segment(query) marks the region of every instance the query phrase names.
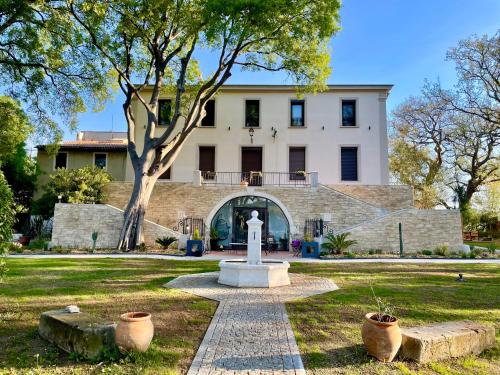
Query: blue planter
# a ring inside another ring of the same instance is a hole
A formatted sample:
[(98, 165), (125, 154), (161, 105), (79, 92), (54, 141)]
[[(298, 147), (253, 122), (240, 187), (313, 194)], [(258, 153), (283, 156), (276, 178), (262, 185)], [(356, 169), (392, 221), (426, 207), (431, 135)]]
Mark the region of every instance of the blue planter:
[(314, 241), (315, 242), (303, 242), (301, 246), (301, 251), (303, 259), (304, 258), (315, 258), (320, 259), (319, 243)]
[(186, 252), (186, 256), (192, 256), (201, 257), (203, 254), (203, 241), (201, 240), (188, 240), (187, 243)]

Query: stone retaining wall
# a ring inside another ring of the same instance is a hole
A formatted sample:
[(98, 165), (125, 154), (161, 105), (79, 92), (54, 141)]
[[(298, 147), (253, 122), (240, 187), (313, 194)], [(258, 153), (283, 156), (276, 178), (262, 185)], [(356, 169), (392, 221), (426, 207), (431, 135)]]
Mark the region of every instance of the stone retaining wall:
[[(368, 220), (373, 219), (387, 212), (385, 209), (371, 205), (322, 185), (317, 188), (297, 187), (255, 187), (243, 188), (239, 186), (205, 186), (199, 187), (184, 183), (157, 183), (152, 194), (147, 212), (146, 218), (165, 227), (174, 228), (183, 217), (194, 217), (206, 219), (214, 207), (222, 200), (232, 194), (240, 192), (249, 194), (258, 193), (266, 193), (280, 200), (290, 213), (296, 228), (291, 228), (291, 233), (303, 233), (303, 228), (306, 218), (318, 218), (323, 213), (331, 214), (332, 224), (338, 230), (356, 225)], [(132, 188), (132, 183), (126, 182), (113, 182), (106, 186), (106, 203), (122, 209), (126, 207)]]
[(352, 228), (347, 229), (351, 234), (349, 238), (356, 239), (359, 243), (352, 248), (365, 250), (374, 249), (381, 249), (395, 251), (399, 251), (399, 223), (402, 223), (403, 243), (405, 252), (412, 252), (425, 249), (434, 250), (437, 246), (446, 245), (452, 250), (460, 250), (463, 243), (462, 236), (461, 216), (459, 210), (432, 210), (406, 209), (383, 216), (377, 219), (368, 221)]
[(349, 185), (327, 185), (336, 190), (376, 206), (382, 207), (390, 211), (394, 211), (407, 208), (413, 208), (413, 187), (406, 185), (358, 185), (353, 184)]
[[(61, 246), (67, 248), (92, 248), (92, 234), (95, 230), (99, 233), (96, 243), (96, 248), (116, 248), (123, 221), (123, 211), (109, 205), (101, 204), (73, 204), (57, 203), (55, 206), (52, 236), (52, 242), (54, 246)], [(144, 227), (145, 244), (149, 245), (153, 245), (157, 237), (172, 236), (178, 238), (180, 233), (178, 233), (154, 223), (146, 221)]]

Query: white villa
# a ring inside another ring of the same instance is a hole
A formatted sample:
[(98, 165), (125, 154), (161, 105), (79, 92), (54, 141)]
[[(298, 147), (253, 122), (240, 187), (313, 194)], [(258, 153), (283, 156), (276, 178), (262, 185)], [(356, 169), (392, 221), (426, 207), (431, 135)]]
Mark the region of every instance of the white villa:
[[(207, 113), (200, 128), (195, 130), (171, 167), (158, 182), (152, 195), (146, 218), (145, 241), (151, 244), (160, 235), (190, 236), (196, 227), (208, 239), (210, 228), (216, 228), (219, 234), (218, 248), (245, 248), (246, 223), (252, 210), (257, 210), (264, 221), (262, 242), (276, 250), (290, 251), (290, 241), (308, 234), (319, 239), (327, 233), (349, 232), (358, 241), (357, 248), (399, 250), (399, 223), (402, 225), (405, 251), (429, 249), (445, 244), (453, 248), (462, 245), (460, 214), (454, 210), (419, 210), (414, 207), (411, 187), (389, 184), (386, 100), (392, 85), (329, 85), (327, 91), (315, 95), (307, 94), (299, 98), (293, 86), (267, 85), (225, 85), (205, 109)], [(121, 179), (107, 186), (107, 206), (94, 207), (59, 204), (56, 208), (53, 241), (64, 246), (81, 246), (89, 241), (88, 234), (97, 229), (102, 233), (98, 245), (105, 248), (116, 245), (121, 218), (121, 211), (126, 205), (132, 186), (133, 172), (131, 164), (127, 159)], [(138, 102), (133, 102), (134, 113), (138, 124), (135, 135), (140, 151), (147, 114)], [(159, 131), (169, 121), (173, 98), (162, 97), (159, 107)], [(100, 229), (95, 226), (103, 214), (113, 219), (106, 220)], [(87, 218), (85, 223), (75, 219), (76, 215)], [(73, 219), (78, 225), (67, 224)]]

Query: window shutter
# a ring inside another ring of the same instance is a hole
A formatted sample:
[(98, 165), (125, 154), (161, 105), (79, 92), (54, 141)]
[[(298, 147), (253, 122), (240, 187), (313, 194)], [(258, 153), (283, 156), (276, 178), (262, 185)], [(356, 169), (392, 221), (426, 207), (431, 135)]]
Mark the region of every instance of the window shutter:
[(203, 172), (203, 171), (208, 172), (215, 172), (215, 147), (213, 146), (200, 146), (199, 151), (199, 170)]
[(357, 147), (341, 147), (341, 181), (358, 181), (358, 172)]

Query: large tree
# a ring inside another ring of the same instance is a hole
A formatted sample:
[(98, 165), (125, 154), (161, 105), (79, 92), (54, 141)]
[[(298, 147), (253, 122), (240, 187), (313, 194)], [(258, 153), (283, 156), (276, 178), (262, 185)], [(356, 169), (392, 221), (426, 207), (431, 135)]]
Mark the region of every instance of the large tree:
[(443, 102), (430, 97), (423, 96), (419, 97), (411, 97), (394, 109), (390, 123), (391, 127), (390, 138), (391, 150), (389, 160), (392, 174), (399, 183), (410, 185), (414, 188), (416, 206), (420, 208), (432, 208), (445, 201), (445, 196), (440, 188), (444, 180), (443, 166), (447, 152), (447, 135), (452, 125), (449, 114)]
[[(293, 83), (304, 84), (306, 90), (322, 89), (329, 74), (329, 55), (327, 43), (338, 26), (339, 1), (333, 0), (197, 0), (150, 1), (112, 0), (99, 2), (75, 0), (59, 3), (59, 10), (76, 24), (78, 33), (85, 36), (81, 43), (98, 49), (104, 62), (113, 68), (120, 88), (125, 96), (123, 107), (128, 126), (128, 150), (134, 171), (134, 184), (131, 197), (124, 214), (124, 222), (119, 241), (119, 248), (133, 248), (140, 242), (144, 217), (152, 190), (158, 177), (170, 167), (188, 138), (199, 125), (205, 115), (204, 106), (230, 77), (233, 69), (238, 66), (248, 69), (259, 69), (288, 72)], [(158, 98), (166, 93), (174, 97), (171, 120), (165, 130), (158, 128)], [(210, 55), (215, 69), (203, 77), (199, 69), (197, 57), (202, 53)], [(147, 112), (147, 122), (138, 124), (132, 107), (134, 101)], [(136, 139), (138, 125), (145, 128), (143, 140)]]
[(86, 103), (97, 108), (109, 95), (112, 87), (109, 83), (109, 69), (99, 63), (96, 50), (82, 43), (82, 38), (77, 29), (72, 28), (72, 21), (58, 10), (58, 2), (47, 0), (0, 0), (0, 85), (4, 93), (23, 103), (38, 135), (49, 140), (59, 140), (61, 135), (61, 123), (70, 128), (76, 126), (76, 115), (86, 110)]
[[(457, 83), (453, 89), (446, 90), (439, 84), (426, 84), (420, 97), (408, 99), (393, 112), (393, 122), (391, 165), (393, 174), (402, 182), (411, 184), (417, 192), (430, 193), (431, 198), (449, 208), (449, 202), (444, 195), (440, 196), (434, 193), (443, 193), (441, 182), (444, 181), (458, 199), (462, 213), (466, 212), (474, 195), (483, 186), (499, 179), (500, 107), (500, 34), (496, 33), (493, 37), (475, 37), (462, 41), (448, 52), (447, 58), (455, 62), (457, 73)], [(432, 206), (432, 199), (428, 199), (425, 203)]]

